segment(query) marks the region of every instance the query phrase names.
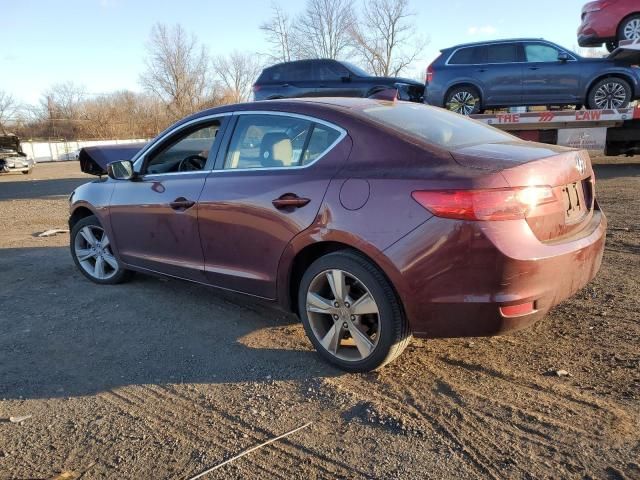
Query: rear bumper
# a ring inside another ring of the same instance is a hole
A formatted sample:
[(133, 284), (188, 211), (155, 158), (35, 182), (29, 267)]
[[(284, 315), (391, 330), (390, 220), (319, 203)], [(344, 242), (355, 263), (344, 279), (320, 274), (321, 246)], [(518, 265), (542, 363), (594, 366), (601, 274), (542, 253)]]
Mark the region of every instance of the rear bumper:
[(424, 91), (424, 103), (433, 106), (440, 107), (444, 107), (444, 97), (445, 93), (443, 89), (435, 85), (427, 86)]
[(617, 31), (616, 33), (617, 26), (616, 22), (611, 18), (610, 25), (606, 24), (600, 16), (587, 13), (577, 33), (579, 47), (596, 47), (601, 45), (606, 42), (611, 41), (616, 39)]
[[(452, 337), (489, 336), (523, 328), (542, 318), (554, 306), (578, 291), (594, 278), (600, 267), (605, 243), (606, 219), (600, 211), (596, 211), (591, 221), (578, 236), (557, 244), (544, 244), (537, 240), (524, 221), (482, 222), (467, 222), (433, 218), (384, 252), (402, 273), (401, 285), (397, 287), (414, 334), (419, 337)], [(522, 304), (533, 301), (534, 312), (521, 316), (507, 317), (501, 314), (500, 307)]]

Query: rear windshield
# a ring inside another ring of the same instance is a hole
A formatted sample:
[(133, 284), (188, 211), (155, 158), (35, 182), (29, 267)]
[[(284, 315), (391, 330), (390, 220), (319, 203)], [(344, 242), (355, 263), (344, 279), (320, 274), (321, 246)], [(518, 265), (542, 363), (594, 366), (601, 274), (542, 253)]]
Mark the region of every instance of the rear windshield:
[(448, 150), (454, 150), (461, 147), (474, 144), (507, 142), (513, 141), (515, 137), (482, 123), (440, 108), (417, 104), (404, 103), (381, 105), (363, 109), (362, 113), (374, 121)]

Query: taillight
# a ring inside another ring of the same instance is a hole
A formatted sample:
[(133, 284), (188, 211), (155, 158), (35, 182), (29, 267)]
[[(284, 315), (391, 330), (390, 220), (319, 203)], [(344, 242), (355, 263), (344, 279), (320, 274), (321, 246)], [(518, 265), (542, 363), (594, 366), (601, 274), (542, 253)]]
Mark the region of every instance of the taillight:
[(434, 70), (434, 65), (439, 58), (440, 58), (441, 54), (428, 66), (428, 67), (426, 71), (426, 84), (428, 84), (433, 81), (435, 71)]
[(470, 190), (413, 191), (412, 196), (418, 203), (438, 217), (466, 220), (506, 220), (523, 219), (534, 213), (537, 207), (557, 201), (551, 186), (530, 186), (530, 187)]

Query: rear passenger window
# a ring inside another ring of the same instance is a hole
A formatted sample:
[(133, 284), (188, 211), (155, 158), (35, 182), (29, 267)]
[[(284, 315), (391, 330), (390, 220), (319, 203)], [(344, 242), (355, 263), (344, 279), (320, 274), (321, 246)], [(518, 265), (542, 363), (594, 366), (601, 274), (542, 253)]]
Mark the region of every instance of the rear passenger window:
[(486, 50), (482, 47), (469, 47), (458, 50), (451, 58), (448, 63), (451, 65), (462, 65), (479, 64), (486, 63), (485, 54)]
[(518, 45), (514, 44), (497, 44), (487, 46), (487, 63), (492, 63), (496, 64), (505, 63), (514, 63), (519, 61), (518, 49)]
[(235, 128), (225, 160), (224, 169), (250, 169), (296, 167), (307, 165), (315, 160), (331, 147), (340, 136), (340, 132), (329, 127), (304, 119), (282, 115), (256, 114), (254, 115), (240, 115)]
[(282, 80), (291, 81), (305, 81), (313, 79), (311, 64), (307, 62), (294, 62), (284, 66), (284, 71), (282, 75)]

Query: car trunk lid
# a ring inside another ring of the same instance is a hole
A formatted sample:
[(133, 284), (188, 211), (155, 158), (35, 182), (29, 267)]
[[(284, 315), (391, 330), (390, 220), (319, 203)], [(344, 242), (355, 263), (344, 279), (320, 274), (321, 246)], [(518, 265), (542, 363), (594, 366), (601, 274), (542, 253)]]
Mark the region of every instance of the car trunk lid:
[(487, 144), (470, 146), (453, 151), (452, 155), (458, 164), (500, 174), (512, 189), (540, 186), (549, 186), (553, 193), (554, 201), (538, 205), (527, 214), (526, 220), (536, 237), (543, 242), (559, 242), (577, 233), (590, 223), (595, 207), (594, 176), (588, 152), (526, 142), (514, 142), (505, 144)]

